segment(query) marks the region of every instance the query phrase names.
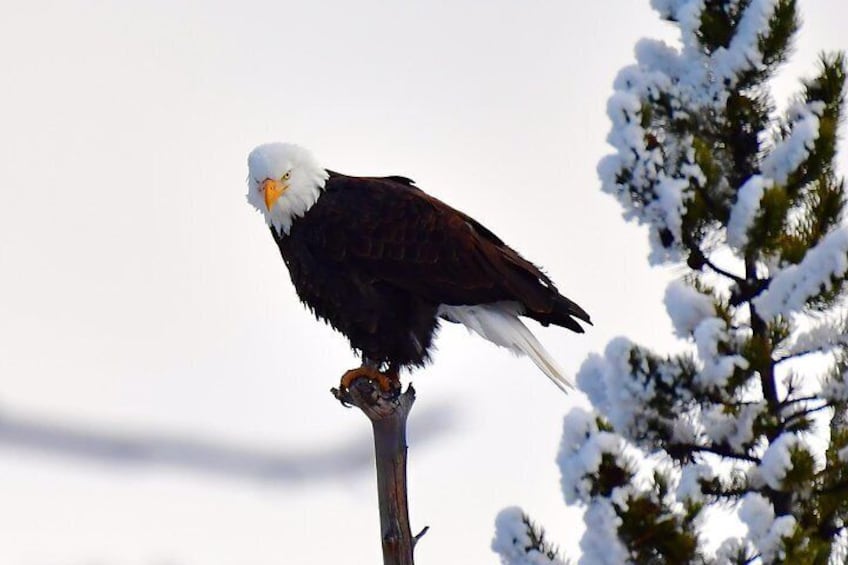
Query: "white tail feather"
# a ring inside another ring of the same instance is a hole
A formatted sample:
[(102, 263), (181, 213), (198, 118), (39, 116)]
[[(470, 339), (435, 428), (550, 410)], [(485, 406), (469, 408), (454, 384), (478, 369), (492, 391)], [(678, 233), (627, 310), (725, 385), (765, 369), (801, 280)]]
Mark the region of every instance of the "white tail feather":
[(528, 355), (533, 361), (557, 387), (566, 393), (575, 387), (573, 382), (565, 376), (556, 362), (532, 333), (522, 322), (518, 316), (521, 311), (520, 305), (513, 302), (501, 302), (489, 304), (456, 306), (441, 305), (437, 314), (450, 321), (460, 323), (489, 341), (516, 353)]

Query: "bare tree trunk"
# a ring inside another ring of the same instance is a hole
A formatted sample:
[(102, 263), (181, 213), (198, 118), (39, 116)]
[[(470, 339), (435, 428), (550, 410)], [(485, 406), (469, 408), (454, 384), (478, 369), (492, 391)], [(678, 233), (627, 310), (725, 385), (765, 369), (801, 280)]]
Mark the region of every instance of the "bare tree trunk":
[(354, 380), (348, 391), (341, 392), (337, 389), (331, 389), (334, 396), (344, 403), (358, 407), (371, 420), (374, 437), (381, 533), (384, 565), (413, 565), (413, 550), (417, 541), (426, 532), (427, 528), (413, 537), (409, 524), (406, 473), (407, 450), (406, 439), (406, 421), (415, 399), (415, 392), (411, 384), (403, 394), (381, 391), (375, 383), (364, 377)]

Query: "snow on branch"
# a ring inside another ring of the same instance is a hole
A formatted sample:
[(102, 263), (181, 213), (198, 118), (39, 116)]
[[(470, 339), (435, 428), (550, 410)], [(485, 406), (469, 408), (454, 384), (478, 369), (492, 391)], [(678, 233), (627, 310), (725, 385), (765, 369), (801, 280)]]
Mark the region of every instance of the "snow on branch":
[(760, 40), (769, 32), (769, 24), (779, 0), (752, 0), (742, 13), (729, 45), (720, 47), (709, 54), (705, 55), (699, 34), (702, 24), (702, 15), (705, 8), (704, 0), (651, 0), (652, 6), (666, 19), (677, 22), (681, 31), (681, 41), (684, 47), (683, 54), (692, 63), (698, 63), (698, 67), (692, 67), (692, 81), (695, 85), (705, 87), (705, 98), (723, 104), (726, 99), (722, 94), (734, 86), (740, 75), (750, 70), (760, 70), (764, 67), (763, 54), (760, 50)]
[[(759, 50), (760, 39), (768, 34), (769, 24), (777, 6), (779, 0), (751, 0), (738, 23), (732, 40), (727, 48), (718, 48), (710, 57), (712, 61), (711, 69), (715, 75), (712, 84), (733, 87), (741, 74), (753, 70), (759, 71), (764, 69), (763, 53)], [(691, 0), (695, 3), (703, 5), (702, 0)]]
[(802, 452), (809, 454), (810, 450), (796, 433), (785, 432), (770, 443), (762, 457), (761, 462), (757, 469), (758, 476), (771, 488), (776, 491), (786, 490), (784, 481), (794, 465), (793, 460), (793, 453)]
[(502, 565), (566, 565), (566, 562), (559, 558), (555, 548), (546, 540), (544, 531), (532, 523), (527, 515), (519, 507), (510, 507), (502, 510), (496, 518), (496, 529), (495, 536), (492, 542), (492, 548), (500, 557)]
[(716, 405), (704, 410), (702, 420), (705, 434), (714, 445), (727, 445), (735, 453), (740, 454), (745, 453), (754, 443), (757, 438), (754, 432), (754, 425), (756, 421), (766, 410), (766, 403), (761, 401), (746, 404), (733, 411), (729, 411), (722, 405)]
[[(701, 430), (722, 443), (721, 439), (729, 440), (743, 452), (742, 447), (753, 437), (750, 427), (759, 410), (743, 408), (735, 422), (726, 422), (717, 415), (713, 418), (710, 411), (701, 412), (693, 408), (693, 394), (720, 389), (736, 371), (748, 369), (748, 361), (734, 350), (738, 347), (723, 318), (707, 317), (698, 322), (692, 333), (698, 354), (695, 359), (685, 355), (662, 358), (622, 337), (611, 340), (602, 356), (591, 354), (577, 372), (578, 387), (586, 393), (593, 405), (610, 423), (615, 431), (639, 446), (651, 450), (665, 442), (693, 445)], [(698, 297), (678, 288), (672, 294), (679, 292), (693, 301), (683, 300), (690, 312), (677, 312), (677, 325), (688, 327), (700, 315), (706, 313), (706, 302), (699, 302)]]
[(695, 48), (698, 44), (696, 33), (701, 23), (701, 15), (704, 7), (702, 1), (682, 0), (651, 0), (651, 5), (663, 18), (677, 22), (681, 31), (681, 42), (688, 48)]
[(807, 160), (819, 136), (820, 117), (825, 109), (825, 103), (821, 101), (815, 101), (808, 104), (794, 104), (788, 111), (792, 125), (790, 134), (784, 139), (777, 143), (767, 156), (762, 159), (761, 170), (764, 175), (778, 184), (785, 184), (792, 173)]
[[(620, 336), (609, 343), (602, 357), (594, 353), (586, 359), (577, 374), (578, 387), (587, 394), (595, 409), (607, 419), (615, 431), (628, 440), (652, 450), (658, 441), (673, 438), (683, 442), (691, 442), (694, 432), (686, 419), (682, 416), (685, 411), (681, 405), (692, 395), (686, 389), (685, 382), (691, 380), (690, 374), (694, 369), (685, 358), (663, 359), (634, 344), (626, 338)], [(657, 405), (660, 401), (664, 402), (672, 398), (675, 406)]]
[(736, 199), (731, 208), (726, 230), (727, 244), (739, 251), (744, 251), (749, 242), (749, 232), (762, 213), (761, 205), (766, 191), (776, 186), (785, 185), (789, 179), (808, 159), (819, 136), (820, 117), (826, 108), (822, 101), (814, 101), (807, 104), (795, 103), (788, 111), (790, 125), (788, 135), (775, 143), (774, 147), (761, 159), (760, 168), (761, 173), (750, 176), (737, 191)]
[(622, 542), (618, 535), (618, 528), (622, 525), (622, 520), (616, 513), (612, 503), (607, 499), (601, 498), (596, 500), (587, 508), (584, 518), (586, 530), (580, 542), (580, 547), (583, 553), (579, 565), (619, 565), (629, 562), (629, 552)]
[(643, 411), (655, 396), (654, 384), (650, 378), (648, 364), (635, 361), (634, 356), (638, 349), (628, 338), (620, 337), (610, 342), (607, 346), (603, 357), (592, 353), (584, 362), (576, 376), (578, 387), (585, 392), (596, 409), (608, 419), (615, 430), (630, 438), (639, 437), (648, 431), (642, 419)]
[(757, 548), (763, 563), (772, 563), (777, 558), (786, 558), (782, 553), (783, 547), (782, 540), (791, 536), (795, 529), (796, 519), (790, 515), (786, 515), (776, 518), (772, 504), (764, 497), (758, 493), (754, 492), (746, 494), (739, 510), (739, 517), (748, 527), (748, 540)]
[(729, 378), (733, 375), (737, 368), (745, 370), (748, 366), (748, 362), (741, 354), (724, 355), (721, 349), (726, 349), (731, 340), (726, 322), (720, 318), (715, 317), (703, 320), (694, 330), (694, 336), (699, 358), (702, 362), (702, 368), (698, 373), (695, 379), (696, 383), (705, 389), (725, 386)]
[(826, 401), (833, 403), (843, 403), (848, 402), (848, 372), (841, 372), (841, 374), (835, 374), (828, 377), (824, 382), (822, 386), (821, 395)]
[(594, 495), (605, 488), (596, 483), (599, 471), (604, 464), (615, 466), (625, 471), (621, 475), (627, 475), (630, 465), (624, 454), (624, 443), (620, 437), (610, 432), (600, 430), (594, 416), (581, 408), (574, 408), (566, 415), (563, 426), (563, 434), (558, 459), (561, 472), (561, 486), (566, 503), (571, 504), (577, 502), (589, 503)]
[(820, 352), (825, 353), (841, 347), (848, 346), (848, 319), (841, 318), (837, 320), (827, 320), (797, 335), (787, 350), (787, 354), (792, 357), (796, 357), (812, 353)]
[(681, 338), (689, 338), (695, 329), (704, 319), (715, 316), (715, 308), (711, 297), (680, 281), (672, 281), (667, 287), (664, 298), (665, 306), (673, 325), (675, 334)]
[(677, 500), (686, 504), (699, 504), (704, 502), (704, 496), (701, 481), (710, 481), (715, 477), (715, 473), (710, 465), (690, 463), (683, 466), (677, 488), (675, 494)]
[(738, 191), (736, 201), (732, 208), (727, 226), (727, 241), (729, 245), (739, 250), (743, 250), (748, 245), (748, 233), (760, 211), (760, 204), (765, 191), (773, 185), (772, 180), (761, 175), (754, 175), (747, 180)]
[(768, 289), (753, 300), (758, 315), (768, 322), (779, 316), (787, 317), (801, 311), (808, 301), (833, 288), (833, 279), (842, 280), (848, 273), (848, 227), (843, 226), (834, 230), (828, 234), (813, 248), (808, 251), (802, 261), (796, 265), (789, 265), (775, 275)]

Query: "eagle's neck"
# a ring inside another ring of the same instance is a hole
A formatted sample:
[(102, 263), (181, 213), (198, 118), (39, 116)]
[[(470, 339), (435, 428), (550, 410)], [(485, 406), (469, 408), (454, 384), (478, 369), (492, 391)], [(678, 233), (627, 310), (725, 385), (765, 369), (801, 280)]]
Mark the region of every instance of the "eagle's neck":
[(304, 178), (298, 178), (280, 198), (276, 206), (265, 216), (270, 227), (274, 228), (277, 234), (281, 236), (288, 235), (294, 222), (299, 218), (304, 216), (317, 201), (323, 192), (329, 175), (326, 170), (320, 169), (313, 172)]

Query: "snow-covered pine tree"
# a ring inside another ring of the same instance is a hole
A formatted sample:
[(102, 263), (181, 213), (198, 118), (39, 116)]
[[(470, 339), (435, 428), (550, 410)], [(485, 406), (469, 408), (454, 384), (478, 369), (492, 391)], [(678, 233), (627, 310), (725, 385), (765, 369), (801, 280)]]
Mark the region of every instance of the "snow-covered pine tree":
[[(627, 218), (648, 225), (652, 264), (685, 264), (688, 274), (668, 287), (664, 302), (677, 335), (692, 344), (688, 353), (663, 356), (622, 337), (609, 342), (604, 354), (588, 357), (577, 375), (578, 384), (593, 403), (594, 414), (576, 408), (566, 417), (559, 458), (565, 501), (585, 505), (586, 532), (581, 541), (581, 563), (825, 563), (846, 561), (848, 506), (848, 300), (848, 227), (843, 223), (846, 195), (834, 164), (846, 73), (843, 55), (823, 55), (816, 78), (803, 82), (798, 97), (778, 114), (768, 84), (787, 54), (800, 23), (795, 0), (650, 0), (662, 17), (680, 27), (680, 47), (644, 39), (636, 47), (637, 63), (620, 71), (608, 109), (613, 126), (608, 138), (615, 151), (598, 165), (604, 190), (619, 199)], [(520, 510), (508, 509), (500, 514), (494, 547), (505, 564), (556, 564), (558, 558)], [(713, 507), (737, 512), (746, 529), (706, 550), (705, 533), (711, 530), (705, 511)]]

